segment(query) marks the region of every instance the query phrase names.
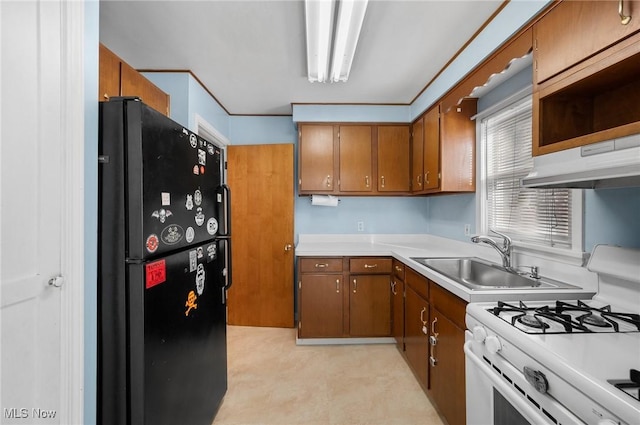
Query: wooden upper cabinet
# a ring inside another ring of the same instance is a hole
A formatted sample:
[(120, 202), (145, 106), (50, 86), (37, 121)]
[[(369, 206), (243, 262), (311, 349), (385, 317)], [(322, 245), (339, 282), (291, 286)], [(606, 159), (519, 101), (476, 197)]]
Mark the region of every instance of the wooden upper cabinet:
[(378, 192), (408, 192), (410, 189), (410, 166), (409, 125), (379, 125), (377, 129), (378, 183)]
[(424, 137), (423, 160), (423, 189), (425, 191), (438, 189), (440, 184), (440, 108), (438, 104), (424, 114)]
[(169, 95), (164, 92), (102, 44), (99, 44), (99, 86), (98, 101), (105, 101), (114, 96), (137, 96), (146, 104), (165, 115), (169, 116), (170, 100)]
[(415, 193), (423, 191), (423, 154), (424, 132), (424, 117), (422, 116), (412, 124), (411, 136), (411, 192)]
[(440, 122), (440, 191), (445, 192), (475, 192), (475, 162), (476, 130), (475, 121), (470, 119), (477, 113), (477, 98), (467, 98), (457, 106), (446, 112), (442, 111)]
[(121, 96), (136, 96), (140, 98), (143, 103), (168, 116), (169, 114), (169, 96), (132, 67), (124, 62), (121, 62)]
[(371, 192), (373, 187), (373, 179), (372, 132), (372, 127), (368, 125), (339, 125), (339, 180), (340, 184), (339, 188), (340, 192)]
[[(536, 62), (534, 68), (534, 80), (539, 83), (600, 52), (621, 40), (627, 38), (640, 30), (640, 0), (634, 0), (614, 1), (561, 1), (534, 25), (534, 53)], [(622, 20), (618, 12), (620, 2), (623, 7), (623, 14), (633, 17), (626, 25), (622, 24)]]
[(114, 96), (120, 96), (120, 70), (121, 62), (120, 58), (103, 45), (101, 43), (99, 46), (99, 101), (105, 101)]
[(337, 151), (334, 142), (334, 125), (327, 125), (301, 124), (299, 131), (299, 190), (300, 194), (311, 193), (333, 193), (337, 186), (335, 180), (334, 159), (337, 155)]

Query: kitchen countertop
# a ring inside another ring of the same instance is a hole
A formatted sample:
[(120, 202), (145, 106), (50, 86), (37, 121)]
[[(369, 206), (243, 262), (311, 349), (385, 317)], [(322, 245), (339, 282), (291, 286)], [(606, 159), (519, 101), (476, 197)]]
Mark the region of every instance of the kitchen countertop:
[(297, 257), (355, 256), (389, 256), (397, 259), (414, 270), (467, 302), (493, 301), (579, 299), (591, 298), (597, 290), (597, 278), (583, 267), (574, 267), (571, 281), (566, 278), (566, 265), (557, 266), (565, 271), (561, 278), (545, 274), (545, 270), (553, 272), (555, 267), (541, 267), (541, 275), (580, 287), (575, 289), (509, 289), (471, 290), (449, 278), (411, 259), (411, 257), (477, 257), (496, 263), (501, 262), (498, 254), (491, 248), (426, 234), (420, 235), (351, 235), (300, 235), (294, 251)]

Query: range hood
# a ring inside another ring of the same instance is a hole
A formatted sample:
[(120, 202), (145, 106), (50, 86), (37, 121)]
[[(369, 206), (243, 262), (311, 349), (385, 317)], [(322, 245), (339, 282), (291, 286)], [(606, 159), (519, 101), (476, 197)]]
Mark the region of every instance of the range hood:
[(595, 189), (599, 188), (640, 187), (640, 134), (633, 135), (534, 157), (534, 168), (522, 181), (522, 187), (539, 188), (588, 188)]

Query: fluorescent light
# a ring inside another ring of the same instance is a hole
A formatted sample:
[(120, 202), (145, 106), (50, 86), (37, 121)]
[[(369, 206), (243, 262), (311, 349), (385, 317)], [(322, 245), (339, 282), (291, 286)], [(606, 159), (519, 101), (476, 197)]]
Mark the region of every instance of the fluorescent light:
[[(307, 56), (308, 78), (311, 82), (330, 82), (347, 81), (367, 6), (369, 0), (305, 0), (306, 29), (307, 41)], [(331, 57), (331, 70), (329, 73), (329, 61)], [(335, 19), (336, 6), (338, 9), (337, 19)]]

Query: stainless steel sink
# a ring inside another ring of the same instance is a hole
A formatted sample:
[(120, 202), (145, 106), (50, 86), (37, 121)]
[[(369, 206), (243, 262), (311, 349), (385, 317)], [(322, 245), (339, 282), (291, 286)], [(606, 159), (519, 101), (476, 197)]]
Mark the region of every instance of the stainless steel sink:
[(532, 278), (509, 271), (498, 265), (473, 257), (451, 258), (430, 258), (412, 257), (411, 259), (473, 290), (516, 289), (522, 289), (543, 288), (547, 289), (560, 288), (576, 288), (575, 286), (545, 278)]

